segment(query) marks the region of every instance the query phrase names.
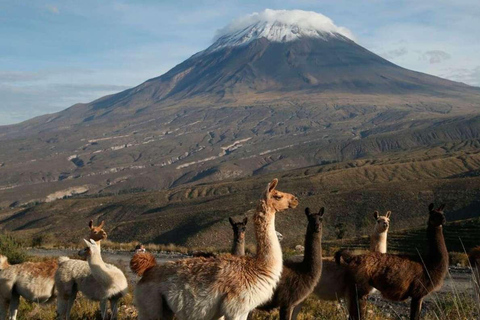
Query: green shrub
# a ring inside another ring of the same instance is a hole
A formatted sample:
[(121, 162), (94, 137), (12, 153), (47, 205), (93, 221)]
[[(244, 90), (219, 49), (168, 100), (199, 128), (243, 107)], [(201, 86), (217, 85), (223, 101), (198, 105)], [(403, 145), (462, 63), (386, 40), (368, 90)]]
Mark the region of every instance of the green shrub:
[(9, 235), (0, 235), (0, 254), (6, 256), (11, 264), (15, 264), (24, 262), (28, 257), (24, 250), (23, 250), (15, 239)]

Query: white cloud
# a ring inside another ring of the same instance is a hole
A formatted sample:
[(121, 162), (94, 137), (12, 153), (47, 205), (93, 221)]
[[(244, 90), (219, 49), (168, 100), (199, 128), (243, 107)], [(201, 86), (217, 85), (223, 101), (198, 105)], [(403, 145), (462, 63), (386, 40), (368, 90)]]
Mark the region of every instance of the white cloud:
[(248, 27), (258, 23), (265, 23), (271, 26), (272, 24), (278, 23), (302, 30), (305, 32), (309, 32), (338, 33), (353, 40), (354, 38), (353, 33), (347, 28), (335, 25), (333, 21), (326, 16), (316, 12), (299, 10), (278, 10), (266, 9), (261, 12), (256, 12), (242, 17), (235, 20), (225, 27), (217, 31), (216, 35), (214, 39), (215, 40), (225, 35), (241, 31)]

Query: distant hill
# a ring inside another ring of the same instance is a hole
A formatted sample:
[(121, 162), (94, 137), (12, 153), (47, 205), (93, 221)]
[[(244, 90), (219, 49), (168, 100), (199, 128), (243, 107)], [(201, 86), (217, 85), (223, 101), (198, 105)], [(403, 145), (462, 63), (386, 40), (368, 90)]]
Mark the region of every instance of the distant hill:
[[(448, 155), (442, 148), (417, 150), (417, 157), (408, 159), (401, 153), (374, 160), (360, 160), (335, 163), (255, 177), (232, 179), (222, 182), (177, 187), (173, 189), (153, 192), (129, 193), (95, 196), (82, 196), (19, 208), (0, 211), (0, 228), (25, 238), (41, 235), (54, 237), (61, 241), (79, 242), (89, 220), (105, 220), (110, 240), (126, 242), (133, 240), (166, 244), (171, 243), (193, 247), (230, 247), (231, 230), (227, 217), (247, 214), (251, 216), (259, 197), (269, 180), (275, 177), (280, 178), (279, 190), (295, 193), (300, 199), (299, 208), (278, 214), (275, 227), (285, 236), (284, 246), (292, 246), (303, 243), (306, 221), (303, 211), (306, 206), (313, 208), (326, 206), (324, 240), (336, 240), (335, 228), (340, 222), (345, 225), (345, 238), (353, 238), (370, 234), (374, 224), (373, 213), (376, 209), (382, 212), (392, 211), (391, 223), (392, 231), (413, 228), (424, 228), (428, 212), (426, 208), (430, 202), (446, 203), (447, 221), (454, 221), (479, 217), (480, 207), (480, 177), (474, 174), (465, 176), (466, 174), (480, 170), (480, 153), (476, 152)], [(247, 241), (253, 243), (253, 226), (250, 222), (247, 228)]]

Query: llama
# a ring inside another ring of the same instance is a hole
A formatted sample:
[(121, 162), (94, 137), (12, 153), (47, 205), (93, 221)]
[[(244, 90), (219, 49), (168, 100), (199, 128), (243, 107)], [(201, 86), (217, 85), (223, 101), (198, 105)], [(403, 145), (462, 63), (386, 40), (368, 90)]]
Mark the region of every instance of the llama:
[(94, 226), (93, 224), (93, 220), (90, 220), (89, 225), (90, 231), (90, 235), (89, 239), (90, 239), (94, 240), (99, 248), (100, 246), (101, 241), (106, 239), (107, 238), (107, 234), (103, 229), (105, 223), (103, 220), (98, 226)]
[[(314, 289), (314, 293), (316, 297), (322, 300), (337, 301), (340, 299), (346, 299), (347, 306), (349, 305), (348, 288), (347, 269), (345, 265), (338, 265), (332, 260), (323, 259), (323, 263), (322, 274), (320, 280)], [(373, 215), (376, 222), (374, 228), (372, 235), (370, 237), (370, 251), (375, 252), (386, 253), (387, 249), (387, 235), (389, 228), (391, 211), (388, 211), (385, 216), (381, 216), (376, 210)], [(375, 290), (371, 287), (370, 292), (371, 293)], [(298, 314), (299, 310), (295, 310), (294, 313)], [(300, 305), (295, 309), (301, 309)]]
[(105, 264), (101, 256), (100, 248), (92, 238), (90, 241), (84, 240), (87, 246), (84, 250), (80, 251), (78, 255), (86, 256), (87, 261), (71, 259), (67, 259), (61, 262), (55, 275), (55, 283), (58, 291), (57, 312), (58, 319), (69, 319), (71, 309), (75, 300), (78, 291), (82, 292), (87, 298), (96, 301), (100, 301), (100, 307), (102, 318), (107, 320), (107, 301), (110, 301), (112, 315), (111, 319), (117, 319), (118, 301), (121, 298), (128, 292), (128, 285), (126, 277), (121, 270), (114, 266), (109, 264)]
[(245, 254), (245, 237), (246, 227), (248, 220), (247, 216), (240, 222), (236, 222), (230, 217), (229, 216), (229, 221), (232, 227), (233, 232), (234, 236), (231, 253), (233, 255), (240, 256), (244, 256)]
[(480, 303), (480, 246), (478, 246), (470, 251), (468, 256), (471, 268), (472, 268), (472, 276), (474, 284), (474, 288), (477, 295), (477, 302)]
[(445, 204), (435, 210), (433, 202), (429, 207), (429, 215), (427, 231), (427, 254), (425, 258), (420, 257), (420, 259), (401, 255), (374, 253), (368, 253), (356, 256), (345, 250), (337, 252), (336, 261), (340, 264), (342, 257), (346, 264), (348, 271), (348, 277), (351, 281), (349, 287), (349, 299), (354, 302), (349, 305), (350, 319), (363, 319), (366, 314), (366, 297), (372, 285), (386, 298), (395, 301), (402, 301), (411, 296), (410, 320), (419, 320), (424, 297), (433, 291), (438, 290), (443, 284), (444, 279), (448, 271), (448, 253), (443, 234), (443, 226), (446, 221), (443, 211)]
[[(6, 257), (1, 256), (0, 261), (1, 268), (0, 277), (0, 320), (6, 319), (7, 315), (7, 310), (9, 310), (11, 320), (15, 320), (17, 315), (20, 295), (29, 302), (46, 303), (51, 302), (55, 297), (55, 282), (54, 278), (59, 264), (66, 259), (62, 257), (58, 260), (50, 260), (39, 262), (26, 262), (10, 266)], [(106, 238), (106, 234), (102, 228), (103, 224), (93, 228), (93, 221), (90, 221), (90, 237), (98, 241), (100, 241)]]
[(278, 307), (280, 308), (280, 320), (287, 320), (296, 319), (299, 310), (294, 314), (295, 307), (302, 303), (313, 291), (320, 278), (322, 270), (322, 248), (321, 243), (324, 208), (322, 207), (318, 213), (311, 213), (309, 208), (304, 209), (308, 220), (307, 232), (305, 239), (305, 246), (304, 257), (301, 262), (285, 261), (281, 278), (279, 283), (271, 300), (267, 303), (259, 307), (260, 310), (271, 310)]
[(293, 195), (275, 190), (279, 180), (274, 179), (267, 187), (257, 207), (254, 217), (255, 233), (257, 241), (256, 256), (241, 256), (223, 255), (212, 258), (193, 258), (157, 265), (153, 256), (147, 253), (136, 254), (132, 259), (130, 265), (133, 272), (142, 276), (135, 289), (135, 298), (140, 320), (167, 319), (172, 319), (174, 313), (179, 320), (195, 320), (199, 319), (208, 320), (217, 319), (224, 315), (226, 320), (245, 320), (251, 310), (270, 299), (279, 280), (282, 272), (282, 251), (275, 232), (275, 213), (290, 208), (295, 208), (298, 204), (298, 199)]

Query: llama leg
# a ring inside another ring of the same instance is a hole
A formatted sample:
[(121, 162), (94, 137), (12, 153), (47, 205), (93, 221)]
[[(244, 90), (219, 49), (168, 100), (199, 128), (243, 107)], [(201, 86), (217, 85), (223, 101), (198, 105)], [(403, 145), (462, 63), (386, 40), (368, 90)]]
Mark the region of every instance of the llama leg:
[(65, 318), (66, 320), (70, 320), (71, 309), (72, 309), (74, 302), (76, 298), (77, 292), (76, 288), (75, 287), (68, 299), (66, 307), (66, 311)]
[(0, 320), (7, 320), (7, 312), (9, 305), (8, 301), (4, 299), (3, 298), (0, 302)]
[(107, 320), (108, 313), (107, 306), (107, 302), (109, 302), (105, 299), (100, 301), (100, 306), (101, 318), (105, 320), (106, 318)]
[(290, 320), (292, 319), (293, 307), (289, 306), (285, 307), (280, 307), (280, 320)]
[(365, 318), (366, 312), (366, 302), (367, 296), (363, 294), (357, 290), (357, 285), (350, 287), (348, 291), (347, 297), (347, 301), (349, 316), (349, 320), (360, 320)]
[(57, 320), (64, 320), (66, 317), (66, 312), (68, 304), (68, 299), (64, 299), (66, 298), (62, 295), (59, 295), (57, 298)]
[(291, 319), (294, 320), (296, 320), (298, 316), (298, 315), (300, 312), (304, 303), (304, 301), (301, 302), (301, 303), (294, 307), (292, 317)]
[(411, 302), (410, 319), (411, 320), (419, 320), (420, 318), (421, 311), (422, 307), (423, 298), (418, 299), (412, 298)]
[(9, 319), (12, 320), (16, 320), (20, 297), (18, 293), (15, 292), (15, 290), (13, 290), (10, 302), (9, 311), (10, 315)]
[(116, 320), (118, 316), (118, 298), (112, 298), (110, 301), (110, 306), (112, 314), (111, 319), (112, 320)]

